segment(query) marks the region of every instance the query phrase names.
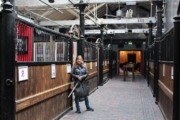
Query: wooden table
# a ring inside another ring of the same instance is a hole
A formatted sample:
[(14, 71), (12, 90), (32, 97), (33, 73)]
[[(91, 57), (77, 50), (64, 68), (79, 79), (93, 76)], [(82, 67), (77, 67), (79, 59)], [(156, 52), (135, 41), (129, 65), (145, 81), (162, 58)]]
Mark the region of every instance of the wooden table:
[(124, 82), (126, 79), (127, 74), (128, 76), (128, 70), (130, 69), (132, 72), (132, 80), (134, 80), (134, 65), (132, 64), (126, 64), (128, 65), (124, 65), (123, 68), (124, 72), (123, 77), (124, 75)]

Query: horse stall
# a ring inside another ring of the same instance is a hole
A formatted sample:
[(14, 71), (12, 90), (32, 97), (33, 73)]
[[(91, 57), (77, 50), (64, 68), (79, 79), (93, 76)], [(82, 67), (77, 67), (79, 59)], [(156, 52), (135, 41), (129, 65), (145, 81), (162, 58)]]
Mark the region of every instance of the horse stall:
[(109, 64), (108, 66), (109, 62), (109, 50), (104, 48), (103, 53), (103, 83), (106, 83), (109, 79)]
[[(159, 38), (159, 50), (157, 51), (155, 51), (155, 47), (154, 43), (150, 44), (148, 49), (148, 53), (146, 64), (146, 68), (147, 80), (148, 85), (154, 96), (156, 100), (156, 104), (158, 104), (166, 120), (172, 120), (173, 116), (173, 99), (174, 85), (173, 87), (174, 81), (174, 56), (173, 52), (174, 44), (173, 46), (174, 41), (173, 34), (173, 28), (163, 35)], [(157, 77), (158, 75), (158, 80), (156, 81), (154, 77), (155, 74), (155, 52), (158, 52), (158, 66), (156, 69), (159, 67)]]
[(173, 62), (160, 62), (159, 67), (160, 67), (159, 74), (160, 72), (159, 77), (158, 84), (159, 88), (158, 91), (159, 97), (158, 95), (159, 99), (159, 105), (161, 109), (162, 110), (164, 115), (167, 119), (167, 120), (171, 120), (172, 119), (173, 111), (173, 75), (172, 77), (173, 73)]
[(109, 50), (109, 78), (113, 78), (117, 73), (117, 63), (118, 65), (117, 58), (117, 52), (112, 50)]
[(149, 62), (149, 74), (148, 72), (149, 76), (149, 80), (150, 90), (152, 91), (153, 95), (154, 95), (155, 90), (154, 92), (154, 62), (155, 61), (151, 60)]
[(15, 46), (16, 48), (16, 52), (15, 83), (15, 120), (28, 120), (33, 118), (35, 120), (43, 120), (58, 119), (67, 112), (72, 109), (72, 99), (67, 97), (70, 92), (70, 86), (71, 78), (70, 74), (71, 67), (72, 43), (68, 37), (63, 34), (54, 32), (55, 31), (30, 23), (26, 22), (22, 20), (16, 20), (16, 33), (17, 37)]
[(86, 64), (86, 66), (88, 70), (89, 74), (87, 78), (85, 79), (88, 80), (89, 84), (89, 94), (90, 94), (96, 90), (97, 88), (98, 90), (98, 78), (97, 63), (97, 51), (98, 49), (95, 44), (93, 44), (89, 42), (84, 42), (85, 47), (84, 48), (84, 61)]
[(160, 40), (160, 45), (164, 47), (161, 47), (160, 51), (162, 51), (160, 55), (159, 67), (159, 71), (158, 88), (158, 99), (159, 103), (158, 104), (160, 107), (162, 112), (167, 120), (172, 120), (173, 118), (173, 98), (174, 88), (174, 55), (172, 51), (173, 51), (174, 46), (174, 42), (173, 29), (170, 29), (167, 33), (162, 36)]

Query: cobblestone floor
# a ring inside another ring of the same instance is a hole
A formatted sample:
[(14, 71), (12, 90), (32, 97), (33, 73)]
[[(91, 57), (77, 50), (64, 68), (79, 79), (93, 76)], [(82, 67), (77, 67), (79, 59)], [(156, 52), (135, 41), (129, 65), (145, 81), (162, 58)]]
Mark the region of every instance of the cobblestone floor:
[(163, 116), (160, 110), (158, 105), (155, 104), (155, 99), (152, 94), (152, 93), (147, 85), (147, 83), (145, 79), (140, 75), (136, 75), (134, 81), (129, 80), (125, 81), (123, 81), (122, 76), (116, 76), (112, 79), (108, 79), (110, 80), (102, 86), (99, 86), (97, 90), (89, 96), (90, 105), (96, 110), (92, 112), (90, 111), (86, 111), (86, 108), (84, 104), (84, 101), (80, 102), (81, 110), (81, 114), (79, 114), (75, 113), (76, 109), (75, 108), (75, 103), (73, 107), (74, 109), (69, 112), (60, 119), (61, 120), (164, 120)]

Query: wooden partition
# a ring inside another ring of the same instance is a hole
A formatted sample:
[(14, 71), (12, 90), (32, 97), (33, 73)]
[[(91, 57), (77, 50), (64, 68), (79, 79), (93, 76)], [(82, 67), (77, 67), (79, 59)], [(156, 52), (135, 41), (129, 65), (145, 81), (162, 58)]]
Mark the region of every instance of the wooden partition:
[(115, 60), (112, 65), (112, 76), (114, 77), (116, 74), (116, 65)]
[[(28, 66), (28, 79), (23, 81), (19, 81), (19, 76), (18, 67), (22, 66), (21, 65), (17, 65), (15, 72), (15, 78), (16, 84), (15, 82), (16, 87), (15, 91), (16, 115), (16, 120), (29, 120), (33, 118), (35, 120), (49, 120), (60, 117), (61, 116), (66, 112), (72, 109), (72, 99), (67, 97), (70, 91), (70, 78), (71, 78), (69, 73), (67, 73), (67, 64), (65, 63), (59, 64), (59, 63), (55, 65), (56, 71), (56, 76), (55, 78), (51, 78), (51, 64), (49, 65), (25, 65)], [(21, 72), (20, 70), (20, 74), (21, 76)]]
[(145, 66), (145, 73), (146, 71), (145, 75), (146, 73), (145, 77), (148, 81), (148, 73), (149, 75), (148, 70), (148, 62), (150, 61), (146, 60), (146, 66), (145, 64), (146, 68)]
[(149, 61), (149, 70), (150, 68), (149, 73), (149, 82), (150, 88), (153, 94), (154, 92), (154, 61)]
[(90, 94), (95, 91), (98, 87), (98, 75), (97, 66), (97, 62), (96, 61), (94, 62), (86, 62), (86, 64), (89, 74), (87, 78), (85, 79), (89, 81), (89, 94)]
[(164, 114), (167, 119), (168, 120), (172, 120), (173, 108), (173, 80), (171, 74), (172, 76), (173, 63), (171, 62), (160, 62), (159, 67), (160, 68), (159, 71), (158, 89), (159, 95), (159, 105)]
[(109, 78), (109, 69), (108, 60), (104, 60), (103, 63), (103, 83), (107, 82)]

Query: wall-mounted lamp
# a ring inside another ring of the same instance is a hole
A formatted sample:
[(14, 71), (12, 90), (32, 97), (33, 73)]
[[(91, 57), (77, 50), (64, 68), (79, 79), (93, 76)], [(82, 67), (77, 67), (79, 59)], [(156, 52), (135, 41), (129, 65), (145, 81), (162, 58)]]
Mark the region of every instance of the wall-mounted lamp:
[(98, 38), (98, 40), (97, 38), (95, 43), (97, 47), (103, 46), (101, 39), (102, 38)]
[(111, 44), (108, 44), (108, 49), (111, 49)]
[(98, 44), (102, 43), (101, 39), (99, 38), (98, 38), (95, 43)]

